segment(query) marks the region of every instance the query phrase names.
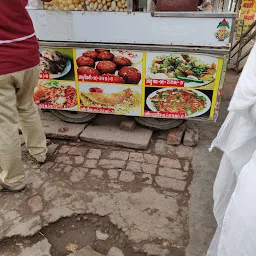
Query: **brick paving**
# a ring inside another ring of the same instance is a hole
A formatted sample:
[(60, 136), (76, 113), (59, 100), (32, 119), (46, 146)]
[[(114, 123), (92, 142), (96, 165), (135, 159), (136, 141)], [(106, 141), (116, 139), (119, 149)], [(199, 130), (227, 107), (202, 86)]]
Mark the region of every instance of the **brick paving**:
[[(103, 176), (111, 181), (114, 179), (120, 182), (131, 182), (140, 178), (142, 174), (147, 174), (147, 178), (151, 180), (154, 186), (162, 188), (167, 188), (178, 191), (183, 192), (186, 186), (188, 174), (187, 166), (188, 162), (182, 167), (181, 160), (162, 156), (154, 154), (133, 152), (126, 151), (125, 149), (115, 150), (91, 148), (84, 146), (76, 146), (72, 147), (67, 145), (58, 145), (59, 148), (54, 156), (54, 163), (55, 161), (54, 169), (60, 170), (65, 165), (72, 166), (68, 172), (71, 173), (70, 179), (74, 180), (76, 175), (86, 177), (82, 174), (97, 178), (102, 178)], [(51, 162), (48, 162), (42, 166), (42, 169), (48, 170), (52, 168)], [(193, 149), (189, 148), (185, 150), (191, 151)], [(83, 168), (84, 172), (77, 168)], [(75, 169), (75, 172), (71, 172)]]
[[(0, 198), (0, 203), (4, 206), (0, 210), (0, 223), (3, 223), (0, 233), (0, 239), (13, 236), (22, 236), (35, 235), (44, 227), (49, 225), (59, 219), (77, 214), (94, 214), (98, 216), (105, 216), (109, 218), (112, 224), (125, 234), (129, 245), (136, 254), (143, 253), (150, 255), (168, 256), (175, 252), (180, 256), (184, 256), (189, 236), (187, 223), (188, 207), (188, 187), (194, 174), (191, 168), (191, 160), (194, 148), (188, 147), (167, 145), (166, 140), (156, 138), (151, 141), (150, 146), (147, 150), (134, 150), (122, 148), (96, 145), (82, 142), (66, 142), (59, 140), (50, 145), (50, 155), (47, 162), (41, 166), (36, 164), (23, 146), (23, 159), (26, 169), (28, 187), (22, 194), (8, 195)], [(0, 243), (0, 256), (12, 256), (11, 252), (1, 251)], [(124, 251), (126, 244), (118, 246)], [(105, 255), (107, 251), (99, 251)], [(14, 256), (22, 256), (17, 252)], [(110, 245), (115, 246), (116, 242)], [(4, 213), (8, 211), (8, 216)], [(38, 256), (46, 255), (42, 253)]]

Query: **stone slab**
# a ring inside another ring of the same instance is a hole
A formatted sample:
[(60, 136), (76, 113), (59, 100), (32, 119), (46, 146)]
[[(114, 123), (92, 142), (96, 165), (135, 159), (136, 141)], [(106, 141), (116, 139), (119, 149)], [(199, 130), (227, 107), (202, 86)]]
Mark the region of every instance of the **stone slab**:
[(181, 142), (186, 129), (186, 123), (176, 128), (171, 129), (168, 134), (167, 139), (167, 144), (176, 146), (180, 144)]
[(115, 146), (120, 146), (128, 148), (141, 149), (146, 149), (151, 139), (153, 131), (145, 128), (137, 127), (133, 132), (129, 132), (121, 131), (117, 125), (113, 126), (107, 125), (103, 125), (97, 126), (89, 125), (85, 129), (80, 136), (81, 140), (94, 143)]
[(135, 122), (134, 118), (130, 117), (125, 118), (121, 123), (120, 126), (120, 130), (124, 131), (131, 132), (136, 128), (136, 120)]
[(78, 138), (81, 133), (88, 124), (87, 123), (83, 124), (77, 124), (67, 123), (62, 121), (49, 112), (46, 112), (40, 111), (40, 114), (42, 122), (43, 128), (47, 137), (50, 138), (70, 139), (74, 139)]
[(198, 144), (199, 136), (199, 130), (197, 126), (193, 123), (188, 123), (183, 142), (184, 146), (188, 146), (192, 147), (197, 145)]
[(184, 181), (178, 180), (171, 178), (159, 176), (157, 176), (156, 175), (155, 180), (157, 184), (158, 185), (163, 188), (168, 188), (179, 191), (184, 191), (186, 186), (186, 182)]
[(50, 144), (49, 146), (48, 144), (48, 149), (47, 156), (49, 156), (49, 157), (53, 155), (54, 155), (57, 150), (59, 146), (59, 144)]
[[(6, 254), (9, 255), (26, 256), (32, 255), (35, 256), (51, 256), (50, 252), (51, 246), (51, 245), (45, 237), (43, 240), (37, 242), (37, 243), (30, 247), (25, 247), (25, 249), (22, 245), (22, 252), (18, 254), (14, 252), (13, 254)], [(4, 256), (6, 255), (1, 255)]]
[(105, 256), (95, 251), (89, 246), (86, 247), (85, 247), (82, 249), (74, 253), (67, 255), (70, 256)]
[(107, 114), (102, 114), (98, 115), (93, 121), (92, 120), (93, 124), (98, 125), (120, 125), (123, 120), (126, 119), (126, 116), (111, 115)]
[(123, 252), (119, 249), (115, 247), (112, 247), (108, 253), (107, 256), (124, 256)]

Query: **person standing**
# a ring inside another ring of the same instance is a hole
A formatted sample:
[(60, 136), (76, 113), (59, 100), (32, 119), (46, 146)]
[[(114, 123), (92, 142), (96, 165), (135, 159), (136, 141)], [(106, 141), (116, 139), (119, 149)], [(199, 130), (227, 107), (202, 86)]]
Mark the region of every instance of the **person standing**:
[(255, 189), (256, 185), (256, 43), (252, 49), (237, 85), (229, 106), (229, 113), (216, 138), (213, 142), (212, 146), (221, 149), (224, 153), (219, 169), (214, 186), (214, 213), (218, 226), (215, 234), (208, 251), (207, 256), (256, 256), (256, 193)]
[(0, 26), (0, 192), (21, 192), (25, 187), (25, 171), (21, 159), (21, 148), (18, 127), (20, 123), (25, 142), (30, 154), (39, 162), (43, 163), (46, 159), (47, 148), (46, 143), (46, 138), (42, 128), (40, 117), (36, 106), (33, 101), (33, 94), (39, 78), (39, 47), (31, 19), (26, 9), (27, 0), (9, 0), (7, 1), (0, 1), (0, 15), (1, 19)]

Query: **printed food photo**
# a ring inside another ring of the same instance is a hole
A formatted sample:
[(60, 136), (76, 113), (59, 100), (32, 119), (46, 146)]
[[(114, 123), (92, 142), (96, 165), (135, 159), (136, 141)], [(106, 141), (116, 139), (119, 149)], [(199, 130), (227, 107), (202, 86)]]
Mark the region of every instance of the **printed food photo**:
[(76, 60), (77, 64), (77, 70), (79, 81), (85, 81), (105, 83), (122, 84), (132, 84), (136, 85), (141, 83), (142, 73), (142, 66), (143, 60), (142, 53), (131, 52), (127, 51), (116, 50), (96, 49), (81, 49), (77, 50), (77, 56), (78, 56)]
[(211, 103), (212, 91), (203, 91), (188, 89), (179, 89), (163, 88), (165, 89), (151, 90), (147, 89), (146, 101), (146, 105), (145, 109), (155, 112), (168, 113), (173, 113), (184, 114), (184, 116), (188, 118), (191, 117), (197, 117), (202, 115), (208, 112), (211, 107)]
[(74, 80), (74, 76), (73, 59), (73, 53), (72, 49), (49, 49), (41, 48), (40, 51), (40, 78), (43, 79), (49, 79), (70, 80)]
[(43, 108), (68, 109), (71, 110), (77, 110), (77, 96), (75, 83), (70, 82), (46, 81), (39, 81), (38, 85), (35, 90), (34, 95), (34, 100), (37, 105)]
[(113, 111), (113, 113), (122, 115), (123, 114), (130, 114), (139, 115), (141, 110), (141, 88), (137, 87), (116, 86), (111, 88), (107, 85), (103, 85), (95, 87), (84, 84), (80, 86), (80, 92), (81, 110), (85, 107), (91, 107), (95, 109), (95, 111), (101, 112), (101, 109), (109, 109)]
[(201, 87), (213, 82), (215, 80), (217, 68), (217, 59), (213, 57), (205, 55), (200, 55), (180, 53), (176, 53), (161, 55), (155, 53), (148, 55), (147, 64), (147, 78), (152, 79), (174, 80), (181, 81), (184, 85), (184, 87)]

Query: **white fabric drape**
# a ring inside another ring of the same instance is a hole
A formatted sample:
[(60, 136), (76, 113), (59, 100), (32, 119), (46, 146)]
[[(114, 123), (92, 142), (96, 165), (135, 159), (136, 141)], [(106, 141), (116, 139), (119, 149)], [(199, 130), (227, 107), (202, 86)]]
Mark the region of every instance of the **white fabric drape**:
[(214, 186), (214, 213), (218, 226), (217, 230), (208, 251), (207, 256), (256, 256), (256, 44), (252, 50), (239, 80), (235, 91), (229, 106), (229, 113), (215, 140), (214, 140), (211, 148), (216, 147), (222, 150), (224, 153), (216, 179)]

